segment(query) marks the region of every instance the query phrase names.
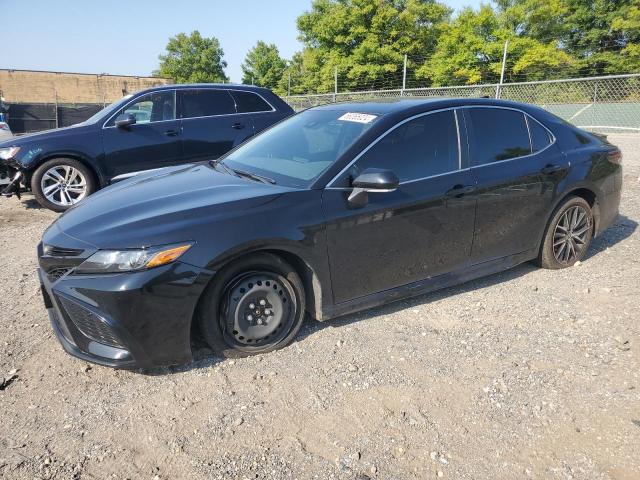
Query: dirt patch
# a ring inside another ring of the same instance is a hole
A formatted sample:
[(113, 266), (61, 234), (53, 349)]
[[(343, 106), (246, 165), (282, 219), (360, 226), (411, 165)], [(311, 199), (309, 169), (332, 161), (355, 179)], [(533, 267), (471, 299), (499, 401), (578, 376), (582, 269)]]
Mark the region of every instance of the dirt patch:
[(203, 350), (194, 365), (142, 374), (93, 366), (65, 355), (52, 333), (38, 290), (35, 249), (44, 229), (58, 216), (36, 207), (30, 198), (0, 202), (0, 384), (0, 477), (7, 478), (318, 478), (357, 479), (376, 478), (481, 478), (636, 479), (640, 477), (640, 345), (639, 327), (640, 237), (637, 226), (640, 216), (640, 137), (611, 136), (625, 151), (624, 191), (620, 217), (608, 231), (594, 241), (590, 256), (579, 266), (561, 271), (545, 271), (526, 265), (464, 285), (324, 323), (309, 321), (295, 344), (275, 353), (234, 361), (212, 358)]

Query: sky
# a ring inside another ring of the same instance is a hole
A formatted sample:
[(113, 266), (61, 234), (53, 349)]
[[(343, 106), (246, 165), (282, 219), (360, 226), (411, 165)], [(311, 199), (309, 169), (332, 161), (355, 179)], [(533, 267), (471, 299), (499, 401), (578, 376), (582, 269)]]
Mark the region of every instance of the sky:
[[(76, 0), (0, 0), (1, 36), (4, 40), (0, 56), (0, 68), (146, 76), (158, 67), (158, 55), (163, 52), (169, 38), (177, 33), (198, 30), (204, 36), (216, 36), (220, 41), (228, 65), (226, 72), (233, 82), (240, 82), (242, 76), (240, 66), (247, 52), (259, 40), (277, 44), (283, 58), (289, 58), (302, 47), (297, 39), (296, 18), (310, 8), (311, 0), (102, 0), (98, 1)], [(440, 0), (457, 10), (465, 6), (478, 7), (480, 0)]]

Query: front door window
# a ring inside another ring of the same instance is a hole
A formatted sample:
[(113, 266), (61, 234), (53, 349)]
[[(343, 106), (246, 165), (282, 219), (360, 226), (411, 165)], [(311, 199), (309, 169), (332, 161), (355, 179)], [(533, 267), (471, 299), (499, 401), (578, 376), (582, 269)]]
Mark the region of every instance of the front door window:
[(175, 91), (160, 91), (144, 95), (131, 104), (124, 108), (122, 114), (132, 114), (136, 119), (136, 124), (142, 124), (162, 121), (173, 120), (176, 118), (175, 95)]

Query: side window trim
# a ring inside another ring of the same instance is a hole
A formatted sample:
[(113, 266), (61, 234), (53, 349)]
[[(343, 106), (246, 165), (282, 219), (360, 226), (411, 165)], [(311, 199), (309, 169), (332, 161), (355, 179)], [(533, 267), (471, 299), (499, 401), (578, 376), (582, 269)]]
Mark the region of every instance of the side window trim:
[(102, 129), (112, 128), (116, 128), (115, 125), (108, 125), (111, 121), (115, 119), (120, 113), (138, 101), (143, 97), (147, 95), (152, 93), (163, 92), (172, 92), (174, 96), (174, 104), (176, 112), (176, 118), (169, 120), (162, 120), (150, 122), (144, 124), (154, 124), (180, 120), (177, 117), (178, 110), (176, 89), (164, 89), (150, 92), (143, 93), (139, 95), (134, 97), (126, 104), (117, 111), (112, 114), (102, 125)]
[(178, 120), (185, 121), (196, 119), (208, 118), (223, 117), (238, 115), (237, 110), (237, 106), (234, 98), (230, 93), (229, 89), (225, 88), (217, 88), (213, 87), (201, 88), (195, 87), (193, 88), (186, 88), (177, 90), (181, 93), (184, 92), (209, 90), (224, 91), (231, 99), (234, 105), (236, 112), (227, 114), (208, 115), (192, 117), (183, 117), (183, 95), (179, 93), (178, 97), (180, 98), (179, 107), (179, 116)]
[[(470, 158), (469, 160), (469, 167), (474, 168), (485, 167), (483, 166), (491, 165), (518, 160), (540, 154), (556, 143), (556, 136), (544, 125), (532, 116), (523, 110), (513, 107), (494, 105), (470, 105), (462, 107), (463, 110), (468, 110), (473, 108), (496, 109), (516, 111), (523, 114), (525, 118), (525, 122), (530, 142), (530, 150), (532, 153), (525, 155), (483, 164), (473, 164)], [(531, 133), (529, 127), (529, 119), (533, 120), (546, 130), (550, 137), (551, 141), (545, 148), (537, 152), (533, 152), (533, 145), (531, 139)], [(464, 115), (465, 123), (469, 122), (468, 115)]]
[(531, 128), (530, 128), (528, 116), (525, 114), (524, 116), (528, 134), (530, 147), (530, 153), (532, 154), (536, 153), (533, 150), (533, 141), (531, 133)]
[(234, 98), (232, 93), (231, 95), (236, 106), (236, 114), (239, 115), (256, 114), (271, 113), (276, 111), (276, 108), (265, 98), (261, 94), (252, 91), (234, 88), (229, 88), (228, 91), (231, 92), (238, 92), (247, 93), (258, 96), (261, 99), (271, 108), (271, 110), (267, 110), (255, 112), (247, 112), (239, 113), (237, 103)]
[[(535, 118), (524, 111), (527, 122), (527, 124), (529, 131), (529, 135), (531, 139), (531, 145), (532, 155), (536, 155), (544, 151), (551, 146), (556, 143), (556, 138), (552, 131)], [(530, 120), (536, 123), (544, 129), (547, 133), (550, 140), (546, 147), (539, 151), (533, 153), (533, 139), (531, 133), (530, 124)]]
[[(423, 112), (407, 118), (397, 123), (384, 132), (368, 145), (357, 155), (337, 174), (330, 180), (324, 188), (329, 189), (346, 190), (352, 187), (334, 187), (333, 184), (341, 178), (349, 169), (357, 161), (371, 149), (375, 145), (389, 134), (402, 125), (418, 118), (437, 113), (448, 111), (453, 111), (455, 119), (458, 139), (457, 143), (458, 147), (458, 165), (462, 166), (462, 151), (460, 147), (462, 142), (461, 137), (461, 133), (456, 112), (460, 107), (450, 107), (446, 108)], [(452, 173), (469, 169), (469, 167), (465, 168), (460, 168), (451, 171), (416, 179), (403, 181), (399, 183), (401, 185), (422, 180)]]

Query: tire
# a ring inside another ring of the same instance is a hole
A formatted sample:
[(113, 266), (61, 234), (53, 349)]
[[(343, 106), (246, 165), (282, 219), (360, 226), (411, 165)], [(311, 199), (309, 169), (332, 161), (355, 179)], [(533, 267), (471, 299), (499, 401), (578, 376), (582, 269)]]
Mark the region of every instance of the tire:
[(82, 163), (74, 159), (68, 158), (57, 158), (47, 161), (37, 168), (31, 179), (31, 189), (36, 199), (41, 206), (57, 212), (63, 212), (94, 192), (97, 188), (93, 171)]
[(205, 290), (196, 316), (204, 339), (216, 354), (228, 358), (235, 358), (268, 352), (285, 347), (292, 342), (302, 325), (305, 313), (305, 297), (303, 284), (297, 272), (287, 263), (278, 256), (266, 253), (256, 253), (239, 260), (224, 268), (220, 272)]
[(587, 201), (580, 197), (572, 196), (562, 203), (556, 210), (547, 226), (536, 264), (541, 267), (549, 269), (559, 269), (569, 267), (582, 260), (590, 247), (594, 231), (594, 220), (592, 210)]

